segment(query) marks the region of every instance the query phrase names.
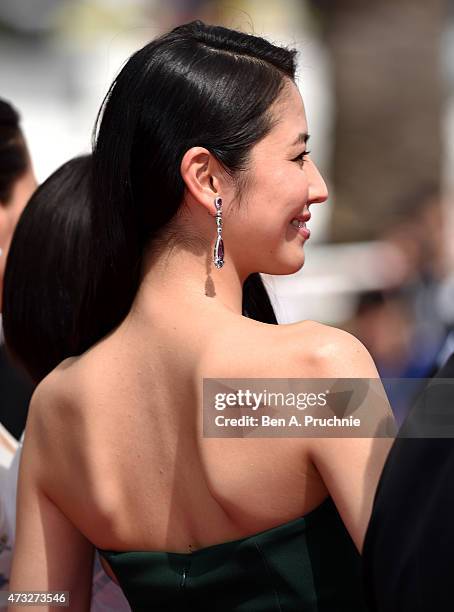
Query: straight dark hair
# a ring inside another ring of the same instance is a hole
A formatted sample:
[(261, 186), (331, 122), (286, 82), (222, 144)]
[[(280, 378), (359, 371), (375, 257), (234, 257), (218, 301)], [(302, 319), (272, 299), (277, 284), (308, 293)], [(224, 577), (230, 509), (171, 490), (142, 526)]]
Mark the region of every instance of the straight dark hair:
[(86, 309), (86, 277), (90, 272), (88, 246), (91, 239), (91, 208), (89, 200), (91, 169), (91, 156), (81, 156), (67, 162), (51, 175), (33, 194), (23, 212), (17, 225), (9, 251), (5, 273), (3, 292), (3, 326), (6, 344), (12, 358), (24, 368), (34, 382), (38, 382), (65, 358), (83, 352), (100, 337), (97, 331), (97, 323)]
[[(252, 147), (269, 133), (274, 123), (270, 108), (284, 87), (287, 79), (295, 79), (295, 51), (274, 45), (264, 39), (218, 26), (206, 25), (199, 20), (178, 27), (148, 44), (129, 59), (113, 83), (105, 99), (98, 117), (93, 153), (93, 264), (90, 270), (91, 312), (101, 320), (105, 334), (120, 323), (130, 309), (140, 282), (142, 258), (146, 247), (161, 235), (182, 205), (185, 187), (180, 171), (180, 163), (186, 151), (194, 146), (206, 147), (236, 183), (239, 196)], [(270, 302), (259, 276), (255, 273), (244, 286), (255, 303), (254, 317), (269, 323), (277, 322)], [(244, 309), (251, 317), (252, 309)]]
[[(55, 172), (35, 193), (21, 218), (15, 233), (8, 258), (4, 291), (4, 331), (9, 350), (37, 382), (66, 357), (82, 353), (120, 323), (131, 307), (140, 282), (142, 256), (147, 245), (159, 236), (176, 214), (183, 200), (184, 185), (179, 168), (184, 153), (193, 146), (203, 146), (213, 153), (240, 189), (244, 181), (250, 149), (272, 129), (273, 118), (268, 110), (284, 87), (286, 77), (294, 79), (294, 51), (276, 46), (261, 38), (196, 21), (179, 27), (149, 44), (132, 56), (113, 83), (100, 111), (93, 155), (72, 160)], [(243, 315), (266, 323), (277, 324), (276, 316), (260, 275), (254, 272), (243, 284)]]

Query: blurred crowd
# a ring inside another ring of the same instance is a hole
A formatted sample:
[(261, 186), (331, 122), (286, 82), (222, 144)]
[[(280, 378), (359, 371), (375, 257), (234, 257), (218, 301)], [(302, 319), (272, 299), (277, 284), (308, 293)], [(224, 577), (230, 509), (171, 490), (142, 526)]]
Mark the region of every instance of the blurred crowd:
[(452, 271), (449, 266), (445, 237), (444, 207), (441, 196), (436, 186), (427, 186), (426, 188), (409, 195), (399, 207), (401, 219), (379, 237), (392, 255), (383, 262), (383, 266), (391, 266), (392, 270), (387, 274), (388, 284), (384, 287), (358, 293), (355, 312), (352, 318), (344, 326), (362, 341), (374, 357), (379, 372), (385, 381), (391, 404), (400, 423), (412, 398), (407, 396), (405, 385), (396, 379), (416, 378), (423, 379), (431, 377), (451, 353), (453, 346), (454, 304), (452, 292)]

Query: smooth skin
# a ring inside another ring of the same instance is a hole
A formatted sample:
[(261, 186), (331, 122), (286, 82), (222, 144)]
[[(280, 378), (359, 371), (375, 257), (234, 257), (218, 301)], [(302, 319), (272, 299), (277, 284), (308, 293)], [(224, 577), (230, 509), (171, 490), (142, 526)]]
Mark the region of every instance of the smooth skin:
[[(379, 377), (369, 353), (358, 340), (343, 331), (312, 322), (273, 326), (242, 317), (242, 282), (253, 271), (290, 275), (304, 264), (303, 238), (290, 224), (291, 218), (327, 198), (326, 186), (314, 163), (304, 154), (305, 142), (291, 146), (299, 134), (308, 132), (304, 107), (296, 86), (290, 80), (272, 110), (279, 120), (271, 132), (253, 148), (246, 190), (239, 206), (233, 183), (207, 149), (195, 147), (186, 152), (180, 166), (186, 189), (184, 207), (171, 231), (184, 238), (179, 247), (150, 250), (145, 259), (143, 279), (131, 311), (119, 327), (80, 357), (67, 359), (38, 386), (31, 403), (19, 477), (17, 536), (10, 590), (70, 590), (72, 610), (85, 610), (89, 607), (93, 545), (105, 549), (186, 552), (259, 532), (306, 514), (331, 495), (357, 547), (361, 550), (376, 484), (390, 445), (390, 440), (314, 438), (215, 439), (201, 437), (202, 377), (290, 377)], [(223, 197), (225, 265), (218, 271), (211, 262), (215, 236), (214, 197)], [(390, 416), (389, 405), (375, 413), (377, 423)]]

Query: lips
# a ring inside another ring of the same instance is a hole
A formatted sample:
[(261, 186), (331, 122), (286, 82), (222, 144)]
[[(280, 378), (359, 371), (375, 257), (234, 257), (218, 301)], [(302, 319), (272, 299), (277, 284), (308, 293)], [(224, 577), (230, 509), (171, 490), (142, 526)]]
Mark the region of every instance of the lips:
[(311, 218), (311, 214), (308, 210), (308, 212), (296, 216), (292, 218), (292, 222), (295, 220), (301, 221), (304, 223), (305, 223)]
[(310, 230), (306, 227), (306, 223), (311, 217), (310, 211), (308, 211), (300, 215), (293, 217), (289, 224), (296, 228), (300, 234), (306, 239), (310, 237)]

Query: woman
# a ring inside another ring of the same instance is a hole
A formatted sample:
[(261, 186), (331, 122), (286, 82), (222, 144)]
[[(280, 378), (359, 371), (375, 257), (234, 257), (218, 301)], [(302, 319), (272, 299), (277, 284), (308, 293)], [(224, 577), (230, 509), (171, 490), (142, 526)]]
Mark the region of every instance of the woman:
[(80, 356), (67, 359), (40, 384), (32, 399), (20, 472), (16, 550), (13, 565), (11, 589), (70, 590), (71, 610), (86, 610), (90, 596), (90, 577), (93, 546), (100, 550), (134, 610), (290, 610), (309, 609), (364, 610), (358, 575), (360, 551), (376, 484), (388, 446), (369, 439), (204, 439), (199, 432), (203, 378), (294, 377), (378, 377), (375, 367), (365, 348), (349, 334), (311, 322), (276, 326), (242, 316), (243, 284), (251, 273), (292, 274), (303, 266), (309, 206), (326, 201), (327, 189), (306, 149), (308, 131), (303, 103), (294, 82), (294, 52), (272, 45), (263, 39), (195, 21), (158, 38), (131, 57), (113, 84), (104, 103), (94, 150), (90, 269), (85, 271), (87, 294), (85, 318), (96, 321), (104, 337)]
[[(36, 186), (36, 181), (27, 145), (20, 126), (20, 118), (18, 113), (10, 103), (0, 98), (0, 290), (2, 287), (6, 261), (13, 232), (20, 215)], [(9, 434), (18, 439), (24, 427), (28, 405), (31, 396), (32, 388), (29, 382), (23, 378), (17, 370), (13, 368), (4, 348), (0, 321), (0, 431), (3, 425), (8, 431), (4, 433), (5, 439)], [(0, 291), (0, 314), (2, 311), (2, 296)]]
[[(1, 294), (6, 259), (9, 249), (11, 238), (18, 219), (36, 185), (34, 174), (27, 146), (20, 125), (19, 115), (10, 103), (0, 98), (0, 494), (5, 489), (9, 467), (18, 444), (17, 441), (25, 423), (27, 409), (32, 390), (30, 385), (12, 365), (6, 354), (1, 325), (1, 313), (2, 309)], [(8, 523), (7, 511), (0, 498), (0, 588), (7, 584), (11, 559), (10, 525)]]

